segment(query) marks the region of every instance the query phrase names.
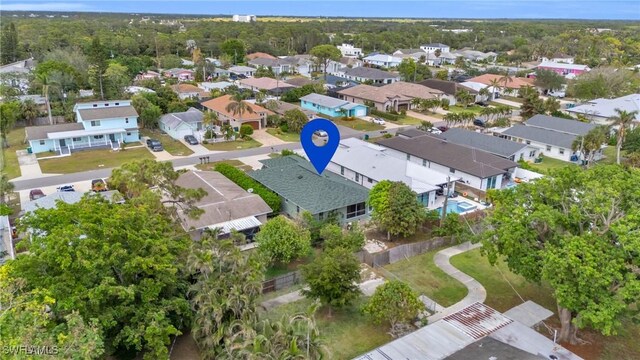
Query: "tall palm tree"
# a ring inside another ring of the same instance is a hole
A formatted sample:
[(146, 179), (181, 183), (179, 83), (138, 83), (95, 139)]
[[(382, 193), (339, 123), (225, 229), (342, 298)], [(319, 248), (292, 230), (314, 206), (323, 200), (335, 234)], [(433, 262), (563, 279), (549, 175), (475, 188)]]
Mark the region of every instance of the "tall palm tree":
[(638, 111), (632, 111), (630, 112), (616, 108), (615, 111), (618, 114), (610, 119), (613, 120), (613, 125), (618, 127), (617, 135), (616, 152), (616, 160), (617, 164), (621, 164), (621, 148), (625, 139), (627, 131), (630, 125), (635, 119), (638, 114)]
[(410, 103), (417, 109), (419, 110), (423, 110), (424, 109), (423, 102), (424, 99), (418, 98), (413, 98)]
[(226, 106), (225, 110), (233, 114), (234, 116), (238, 116), (238, 122), (241, 122), (242, 116), (246, 113), (250, 114), (254, 112), (252, 107), (248, 103), (244, 101), (247, 97), (241, 92), (237, 92), (230, 96), (231, 102)]
[(572, 151), (579, 151), (586, 161), (586, 167), (590, 166), (595, 158), (595, 154), (601, 149), (603, 143), (605, 143), (607, 138), (607, 128), (604, 126), (598, 126), (583, 136), (577, 136), (572, 145)]
[(21, 113), (28, 125), (33, 125), (33, 120), (38, 116), (40, 112), (38, 106), (33, 100), (29, 99), (28, 99), (21, 104)]
[(457, 101), (461, 103), (466, 108), (471, 101), (472, 100), (472, 96), (470, 94), (467, 90), (458, 90), (455, 95)]
[(36, 86), (42, 87), (42, 94), (45, 98), (45, 102), (47, 109), (50, 124), (53, 125), (53, 121), (51, 112), (51, 108), (49, 98), (49, 94), (51, 89), (56, 87), (59, 85), (49, 75), (42, 73), (36, 74), (35, 80)]
[(481, 88), (478, 92), (479, 95), (484, 98), (485, 96), (487, 99), (491, 99), (490, 98), (491, 93), (487, 87)]
[(544, 106), (547, 113), (551, 115), (552, 114), (560, 110), (561, 106), (560, 102), (556, 99), (552, 97), (548, 97), (544, 102)]
[(500, 77), (499, 81), (504, 84), (503, 88), (507, 89), (509, 81), (510, 82), (513, 82), (513, 77), (510, 76), (508, 71), (506, 71), (504, 75), (501, 77)]
[(213, 125), (217, 124), (218, 120), (218, 116), (216, 112), (210, 111), (208, 111), (204, 113), (202, 121), (205, 128), (205, 138), (207, 134), (211, 134), (210, 130), (212, 130)]
[(493, 89), (492, 100), (495, 96), (495, 93), (500, 91), (501, 87), (500, 82), (500, 80), (495, 78), (490, 80), (490, 85)]

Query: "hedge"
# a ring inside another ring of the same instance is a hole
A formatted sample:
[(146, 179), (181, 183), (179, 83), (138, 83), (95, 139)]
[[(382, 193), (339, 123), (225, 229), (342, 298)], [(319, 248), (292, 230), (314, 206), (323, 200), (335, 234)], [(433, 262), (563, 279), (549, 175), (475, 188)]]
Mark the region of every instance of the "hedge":
[(387, 112), (383, 112), (378, 110), (372, 107), (369, 111), (371, 115), (375, 115), (391, 121), (397, 121), (401, 119), (403, 115), (397, 114), (392, 114)]
[(219, 172), (245, 190), (251, 188), (255, 194), (259, 196), (272, 208), (273, 212), (279, 212), (281, 207), (281, 202), (280, 197), (247, 175), (247, 174), (231, 165), (224, 163), (215, 164), (215, 171)]

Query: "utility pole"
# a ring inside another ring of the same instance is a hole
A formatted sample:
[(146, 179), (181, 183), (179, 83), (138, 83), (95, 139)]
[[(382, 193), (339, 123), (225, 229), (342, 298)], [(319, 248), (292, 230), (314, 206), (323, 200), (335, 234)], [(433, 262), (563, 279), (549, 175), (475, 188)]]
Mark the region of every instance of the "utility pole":
[(445, 217), (446, 219), (448, 201), (450, 190), (450, 176), (447, 176), (447, 188), (445, 192), (444, 191), (445, 197), (444, 203), (443, 205), (441, 218), (440, 222), (440, 226), (444, 226)]

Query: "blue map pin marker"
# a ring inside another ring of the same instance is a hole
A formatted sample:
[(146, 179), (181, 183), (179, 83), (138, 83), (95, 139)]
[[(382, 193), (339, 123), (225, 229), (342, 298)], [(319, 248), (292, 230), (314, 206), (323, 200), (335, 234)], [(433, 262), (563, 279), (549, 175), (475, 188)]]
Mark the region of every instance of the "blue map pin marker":
[[(324, 171), (336, 151), (340, 141), (340, 136), (339, 131), (335, 124), (331, 121), (323, 118), (317, 118), (308, 122), (302, 129), (300, 138), (304, 150), (319, 175)], [(325, 131), (328, 135), (328, 140), (324, 146), (318, 146), (313, 141), (313, 136), (315, 132), (321, 130)]]

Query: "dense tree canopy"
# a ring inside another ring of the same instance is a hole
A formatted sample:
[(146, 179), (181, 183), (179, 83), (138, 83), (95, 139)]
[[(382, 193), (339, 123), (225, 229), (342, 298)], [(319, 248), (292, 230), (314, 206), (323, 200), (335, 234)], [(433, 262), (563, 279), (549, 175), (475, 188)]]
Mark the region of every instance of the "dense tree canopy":
[(487, 219), (488, 230), (483, 234), (483, 249), (492, 263), (502, 256), (511, 270), (532, 281), (546, 281), (553, 289), (562, 326), (558, 340), (577, 343), (577, 329), (589, 326), (607, 335), (615, 334), (620, 323), (619, 318), (630, 310), (630, 306), (640, 298), (640, 276), (637, 270), (640, 265), (640, 210), (637, 205), (640, 201), (640, 191), (637, 186), (640, 176), (640, 170), (613, 165), (599, 165), (585, 171), (577, 167), (567, 167), (535, 181), (511, 189), (491, 192), (490, 197), (494, 206)]
[(268, 222), (262, 226), (261, 230), (256, 236), (256, 241), (258, 245), (258, 251), (266, 257), (267, 261), (274, 263), (282, 263), (286, 264), (296, 259), (309, 254), (311, 250), (311, 238), (308, 230), (302, 228), (297, 224), (281, 215), (267, 221)]
[(414, 234), (422, 224), (426, 217), (426, 212), (424, 207), (417, 199), (417, 194), (410, 189), (407, 185), (401, 182), (393, 182), (386, 180), (380, 182), (373, 187), (369, 195), (369, 202), (373, 210), (372, 217), (373, 221), (378, 225), (380, 229), (387, 232), (388, 238), (399, 235), (405, 237)]

